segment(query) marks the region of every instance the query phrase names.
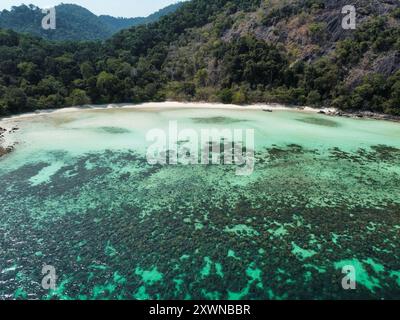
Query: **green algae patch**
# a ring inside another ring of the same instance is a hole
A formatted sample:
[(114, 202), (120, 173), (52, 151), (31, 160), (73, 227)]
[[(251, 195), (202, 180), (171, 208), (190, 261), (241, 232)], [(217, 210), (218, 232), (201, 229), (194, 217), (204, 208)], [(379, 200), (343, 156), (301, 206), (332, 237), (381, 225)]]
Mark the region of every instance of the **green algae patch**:
[(341, 236), (337, 234), (333, 233), (332, 234), (332, 242), (336, 245), (338, 245), (339, 240)]
[(376, 274), (377, 273), (384, 272), (385, 268), (382, 264), (375, 262), (373, 259), (369, 258), (365, 260), (362, 261), (370, 265)]
[(227, 117), (222, 117), (218, 116), (220, 117), (206, 117), (202, 118), (198, 117), (191, 118), (191, 119), (194, 123), (203, 124), (233, 124), (243, 122), (247, 122), (244, 120)]
[(260, 282), (262, 281), (261, 277), (262, 271), (260, 269), (256, 268), (252, 265), (246, 269), (246, 274), (250, 279), (251, 277), (251, 281), (256, 281)]
[(65, 279), (61, 281), (62, 282), (57, 281), (56, 288), (55, 290), (50, 290), (49, 294), (48, 294), (45, 296), (47, 300), (49, 300), (55, 297), (65, 300), (71, 300), (71, 299), (66, 293), (67, 289), (67, 285), (70, 283), (70, 279)]
[(339, 127), (340, 125), (338, 122), (331, 120), (318, 117), (308, 117), (299, 119), (296, 120), (307, 124), (322, 126), (334, 128)]
[(240, 260), (240, 258), (236, 256), (236, 255), (235, 251), (234, 251), (230, 249), (229, 251), (228, 249), (228, 254), (226, 255), (230, 258), (233, 258), (237, 260)]
[(249, 293), (249, 288), (247, 287), (245, 287), (242, 291), (238, 292), (234, 292), (228, 291), (228, 300), (235, 301), (241, 300), (245, 298)]
[(304, 274), (304, 278), (305, 282), (309, 282), (312, 281), (312, 273), (310, 271), (306, 271)]
[(390, 273), (390, 277), (393, 278), (395, 278), (398, 286), (400, 287), (400, 271), (391, 271)]
[(233, 233), (239, 236), (252, 237), (261, 235), (259, 233), (251, 227), (246, 225), (240, 224), (242, 225), (236, 225), (230, 228), (229, 227), (225, 227), (224, 231), (229, 233)]
[(14, 299), (22, 299), (24, 300), (28, 298), (28, 296), (27, 292), (22, 289), (23, 288), (19, 288), (15, 291), (14, 295)]
[(292, 242), (292, 254), (294, 254), (298, 259), (302, 261), (314, 256), (315, 254), (316, 256), (317, 252), (313, 250), (310, 250), (304, 249), (298, 246), (296, 243)]
[(181, 294), (183, 283), (184, 285), (184, 280), (182, 279), (173, 279), (173, 282), (175, 282), (175, 296), (177, 296), (180, 292)]
[(7, 273), (16, 271), (17, 267), (18, 267), (17, 264), (15, 264), (10, 267), (4, 269), (0, 271), (2, 273)]
[(156, 266), (150, 270), (144, 270), (138, 267), (135, 270), (135, 274), (139, 276), (141, 276), (143, 282), (150, 286), (162, 280), (163, 278), (163, 274), (158, 271)]
[(217, 291), (211, 292), (207, 291), (204, 289), (202, 289), (201, 292), (204, 297), (209, 300), (221, 300), (221, 293), (220, 293)]
[(190, 255), (185, 254), (183, 255), (179, 258), (181, 261), (189, 260), (190, 259)]
[(241, 300), (248, 296), (250, 292), (252, 286), (255, 285), (258, 289), (262, 290), (264, 286), (263, 285), (261, 275), (262, 275), (262, 271), (258, 268), (255, 267), (252, 263), (246, 270), (246, 275), (249, 279), (250, 278), (246, 286), (241, 291), (237, 292), (228, 291), (228, 300)]
[(88, 267), (91, 268), (95, 270), (99, 270), (103, 271), (109, 269), (109, 267), (105, 265), (95, 264), (93, 264)]
[(146, 287), (144, 286), (142, 286), (135, 292), (134, 297), (137, 300), (147, 300), (151, 299), (150, 295), (146, 292)]
[(201, 223), (197, 222), (195, 224), (195, 230), (202, 230), (204, 227), (205, 226)]
[(200, 272), (202, 278), (208, 277), (210, 275), (211, 271), (212, 262), (210, 258), (208, 257), (204, 257), (204, 265)]
[(106, 246), (105, 249), (105, 254), (108, 256), (113, 257), (117, 255), (118, 253), (116, 249), (112, 246), (110, 241), (108, 241)]
[(116, 271), (113, 275), (113, 281), (117, 284), (122, 285), (126, 283), (127, 281), (127, 279), (123, 276), (117, 272)]
[(204, 264), (200, 271), (201, 278), (204, 279), (210, 276), (213, 272), (215, 269), (215, 273), (218, 277), (223, 278), (224, 276), (223, 268), (222, 264), (217, 262), (215, 263), (208, 257), (204, 257), (203, 262), (204, 260)]
[(220, 277), (222, 278), (224, 277), (223, 268), (221, 264), (219, 263), (215, 263), (216, 274)]
[(271, 228), (267, 230), (271, 235), (273, 237), (283, 237), (287, 235), (289, 233), (284, 224), (274, 223), (277, 227), (278, 228)]
[(100, 127), (95, 130), (106, 133), (111, 134), (126, 134), (132, 132), (129, 130), (124, 128), (114, 127)]
[(311, 264), (305, 264), (304, 267), (307, 268), (315, 269), (318, 273), (326, 273), (326, 268), (319, 266)]
[(107, 297), (106, 296), (114, 293), (116, 289), (116, 285), (111, 283), (107, 283), (109, 284), (101, 285), (96, 285), (93, 289), (93, 298), (96, 299), (102, 298)]

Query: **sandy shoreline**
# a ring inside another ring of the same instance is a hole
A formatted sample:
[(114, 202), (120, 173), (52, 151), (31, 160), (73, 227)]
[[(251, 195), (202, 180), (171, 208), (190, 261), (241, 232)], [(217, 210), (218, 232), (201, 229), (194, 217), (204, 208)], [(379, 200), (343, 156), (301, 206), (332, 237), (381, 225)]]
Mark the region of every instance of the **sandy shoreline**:
[(9, 153), (15, 145), (14, 139), (12, 139), (12, 134), (16, 131), (12, 129), (18, 128), (18, 124), (19, 120), (25, 120), (39, 116), (75, 112), (86, 110), (128, 109), (161, 111), (164, 109), (212, 109), (239, 110), (243, 111), (248, 110), (256, 110), (268, 112), (283, 110), (288, 110), (315, 113), (324, 113), (328, 114), (336, 112), (336, 110), (332, 108), (317, 109), (308, 107), (291, 107), (279, 104), (265, 104), (239, 105), (217, 103), (195, 102), (183, 102), (167, 101), (165, 102), (154, 102), (138, 104), (116, 104), (96, 105), (76, 106), (57, 109), (50, 109), (38, 110), (33, 112), (14, 115), (0, 118), (0, 131), (5, 129), (6, 130), (0, 133), (0, 156)]
[(168, 101), (164, 102), (154, 102), (138, 104), (115, 104), (97, 105), (77, 106), (58, 109), (53, 109), (39, 110), (34, 112), (21, 114), (0, 118), (0, 156), (4, 155), (12, 151), (16, 142), (12, 135), (18, 130), (18, 124), (19, 120), (23, 120), (43, 115), (76, 112), (84, 110), (126, 109), (149, 110), (160, 111), (164, 109), (215, 109), (238, 110), (242, 111), (249, 110), (256, 110), (268, 112), (281, 111), (285, 110), (311, 113), (318, 114), (322, 114), (328, 116), (338, 116), (356, 118), (364, 118), (380, 120), (386, 120), (400, 122), (400, 117), (361, 111), (353, 112), (346, 112), (333, 108), (319, 108), (292, 106), (288, 106), (280, 104), (264, 104), (238, 105), (217, 103), (197, 102), (183, 102)]
[(32, 112), (14, 115), (0, 118), (0, 128), (2, 122), (17, 119), (27, 118), (39, 115), (63, 113), (86, 110), (91, 110), (114, 109), (118, 108), (127, 109), (177, 109), (181, 108), (186, 109), (194, 108), (209, 109), (247, 110), (262, 110), (266, 111), (290, 110), (312, 112), (317, 113), (321, 111), (328, 112), (336, 112), (336, 109), (332, 108), (323, 108), (299, 107), (295, 106), (291, 107), (279, 104), (263, 104), (239, 105), (216, 103), (194, 102), (180, 102), (168, 101), (166, 102), (154, 102), (138, 104), (116, 104), (96, 105), (76, 106), (57, 109), (49, 109), (39, 110)]
[(203, 102), (187, 102), (167, 101), (165, 102), (152, 102), (137, 104), (130, 104), (126, 103), (116, 104), (94, 105), (75, 106), (57, 109), (47, 109), (26, 113), (8, 116), (0, 118), (0, 127), (6, 128), (5, 127), (7, 123), (11, 123), (15, 120), (33, 117), (40, 115), (63, 113), (86, 110), (119, 109), (117, 108), (128, 109), (140, 109), (147, 110), (152, 109), (156, 110), (169, 109), (188, 109), (192, 108), (211, 109), (244, 110), (278, 111), (283, 110), (316, 113), (324, 114), (330, 116), (340, 116), (356, 118), (365, 118), (381, 120), (400, 121), (400, 116), (396, 116), (366, 111), (344, 111), (334, 108), (317, 108), (305, 106), (290, 106), (279, 104), (261, 104), (239, 105)]
[[(2, 148), (2, 153), (5, 154), (5, 149), (13, 147), (15, 143), (12, 138), (13, 128), (18, 127), (19, 120), (24, 120), (40, 116), (46, 115), (68, 113), (86, 110), (96, 110), (119, 109), (145, 110), (160, 111), (164, 109), (215, 109), (238, 110), (262, 110), (271, 112), (281, 110), (291, 110), (315, 113), (320, 112), (322, 109), (315, 109), (306, 107), (302, 108), (298, 107), (290, 107), (278, 104), (261, 104), (245, 105), (241, 106), (237, 105), (216, 103), (192, 102), (182, 102), (168, 101), (166, 102), (154, 102), (138, 104), (116, 104), (96, 105), (76, 106), (57, 109), (52, 109), (38, 110), (34, 112), (19, 114), (0, 118), (0, 131), (5, 129), (6, 130), (0, 133), (0, 148)], [(333, 109), (324, 109), (327, 113), (336, 111)]]

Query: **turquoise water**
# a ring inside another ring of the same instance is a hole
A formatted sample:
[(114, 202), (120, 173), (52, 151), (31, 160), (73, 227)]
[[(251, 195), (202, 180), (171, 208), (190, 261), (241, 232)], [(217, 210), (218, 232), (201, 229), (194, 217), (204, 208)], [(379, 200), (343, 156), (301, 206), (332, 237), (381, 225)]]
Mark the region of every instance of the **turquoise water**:
[[(21, 129), (13, 136), (19, 143), (14, 152), (0, 159), (0, 299), (335, 299), (400, 299), (400, 124), (382, 121), (340, 118), (295, 111), (276, 111), (272, 113), (251, 110), (195, 109), (89, 109), (12, 119)], [(146, 160), (146, 133), (153, 128), (167, 129), (169, 120), (177, 120), (179, 128), (204, 128), (255, 129), (256, 162), (253, 175), (237, 176), (233, 165), (149, 165)], [(41, 289), (43, 264), (55, 266), (58, 278), (56, 291)], [(357, 289), (347, 291), (342, 288), (342, 267), (352, 265), (356, 270)]]

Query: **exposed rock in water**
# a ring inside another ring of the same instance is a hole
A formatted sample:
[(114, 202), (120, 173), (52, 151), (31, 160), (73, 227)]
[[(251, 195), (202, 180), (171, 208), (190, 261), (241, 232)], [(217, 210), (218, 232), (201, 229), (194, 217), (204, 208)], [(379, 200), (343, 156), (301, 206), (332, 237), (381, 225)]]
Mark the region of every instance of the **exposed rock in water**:
[(1, 157), (13, 151), (14, 148), (12, 147), (7, 147), (5, 148), (0, 146), (0, 157)]
[(325, 113), (326, 115), (331, 116), (347, 117), (352, 118), (363, 118), (381, 120), (386, 120), (391, 121), (400, 122), (400, 116), (386, 114), (367, 111), (347, 110), (349, 111), (334, 110), (336, 111), (329, 111)]
[(14, 133), (20, 129), (17, 127), (13, 127), (10, 129), (8, 129), (0, 127), (0, 157), (1, 157), (13, 151), (14, 149), (14, 145), (11, 145), (5, 141), (5, 135)]

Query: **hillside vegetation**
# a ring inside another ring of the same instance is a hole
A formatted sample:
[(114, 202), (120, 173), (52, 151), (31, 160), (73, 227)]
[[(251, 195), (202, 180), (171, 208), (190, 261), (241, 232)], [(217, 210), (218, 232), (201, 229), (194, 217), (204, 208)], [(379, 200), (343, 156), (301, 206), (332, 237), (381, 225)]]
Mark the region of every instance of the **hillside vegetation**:
[(240, 104), (260, 102), (276, 102), (299, 105), (332, 106), (346, 110), (365, 110), (400, 115), (400, 5), (398, 1), (354, 1), (357, 9), (357, 30), (344, 30), (341, 26), (342, 17), (341, 8), (352, 1), (286, 0), (193, 0), (184, 4), (175, 12), (161, 18), (158, 22), (121, 31), (104, 43), (90, 42), (54, 43), (9, 31), (0, 31), (0, 112), (3, 114), (92, 103), (161, 101), (167, 99), (197, 101), (208, 101)]
[(153, 23), (157, 21), (162, 17), (171, 13), (175, 12), (184, 2), (178, 2), (178, 3), (170, 5), (146, 17), (126, 18), (116, 17), (118, 18), (107, 15), (102, 15), (98, 18), (104, 23), (108, 25), (113, 34), (123, 29), (126, 29), (135, 26)]
[(88, 10), (80, 6), (72, 4), (62, 4), (55, 7), (56, 11), (57, 25), (55, 30), (44, 30), (41, 26), (41, 22), (45, 15), (42, 13), (42, 9), (32, 5), (13, 6), (11, 10), (3, 10), (0, 14), (0, 28), (13, 30), (17, 32), (35, 35), (50, 40), (71, 40), (75, 41), (86, 40), (103, 40), (109, 38), (114, 34), (123, 29), (144, 24), (153, 23), (163, 16), (175, 11), (180, 7), (181, 3), (177, 3), (169, 6), (147, 17), (128, 18), (114, 17), (105, 15), (97, 16)]

